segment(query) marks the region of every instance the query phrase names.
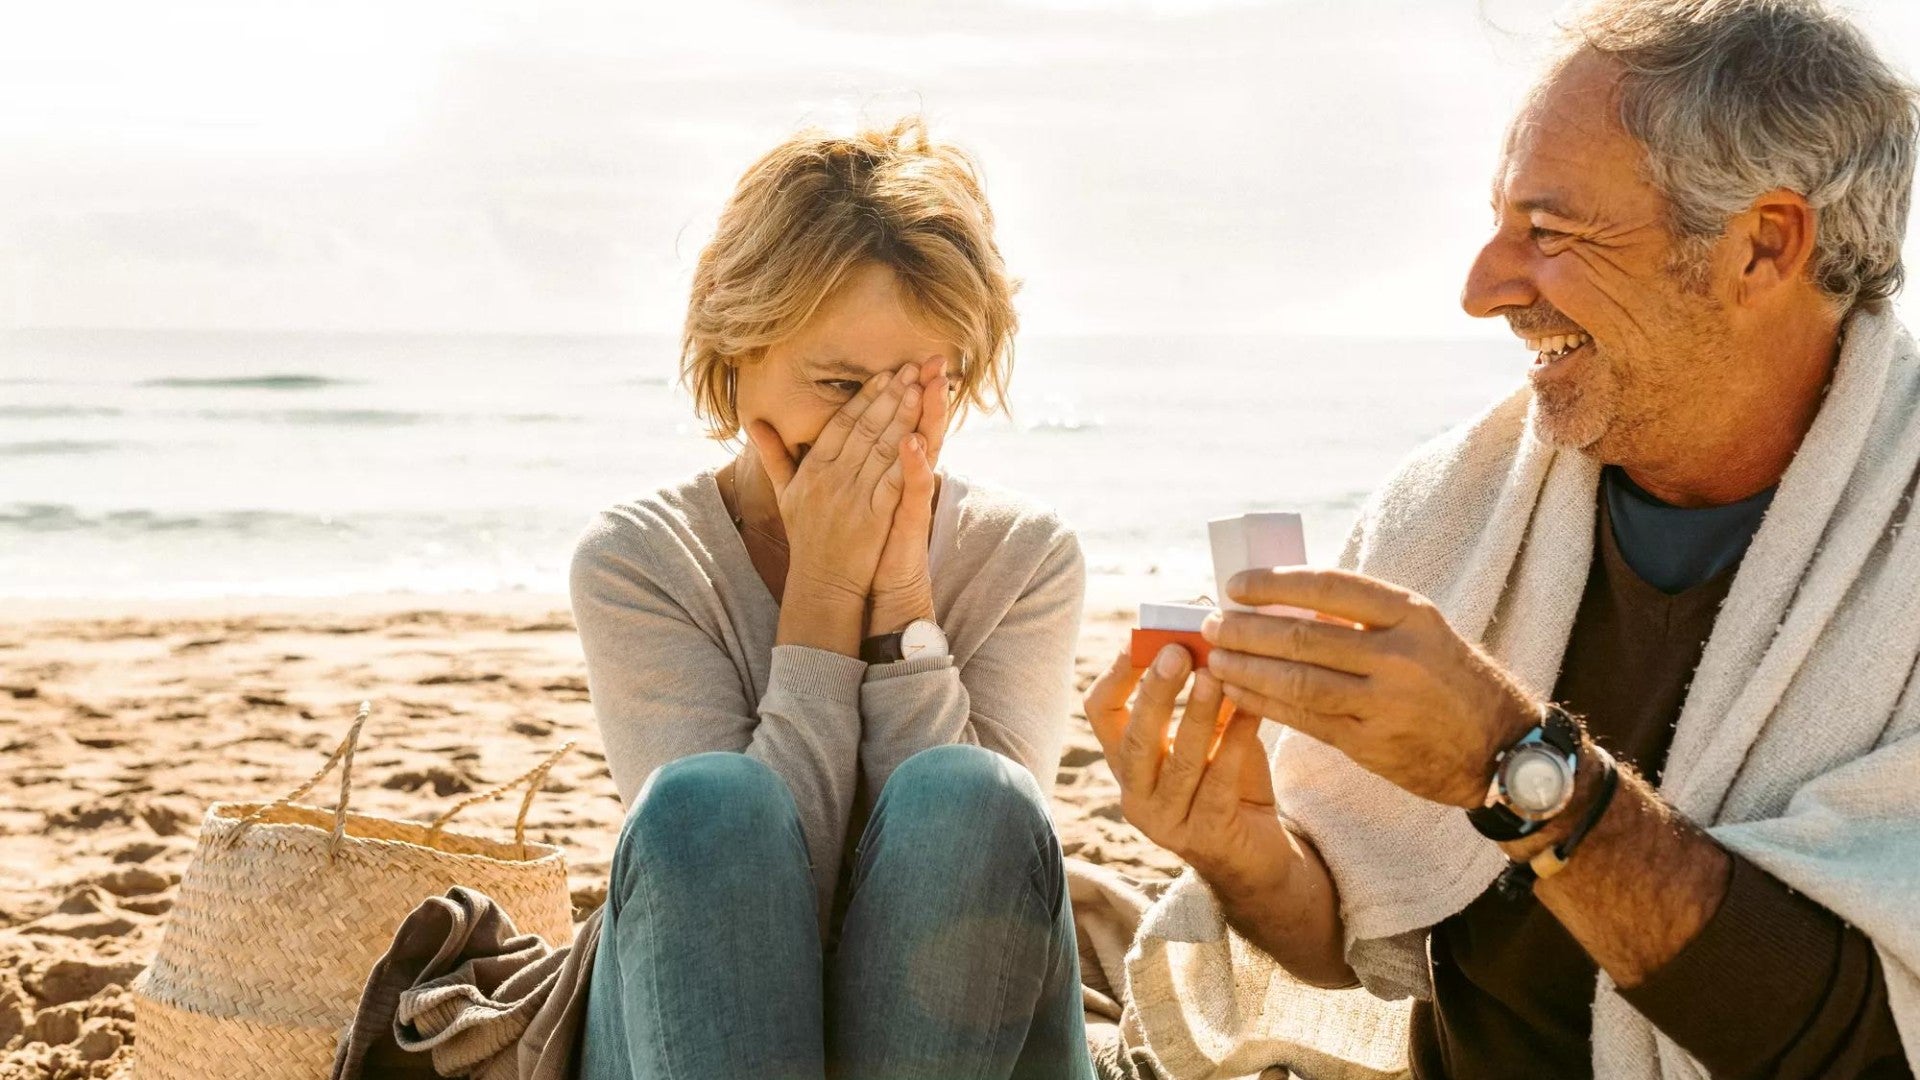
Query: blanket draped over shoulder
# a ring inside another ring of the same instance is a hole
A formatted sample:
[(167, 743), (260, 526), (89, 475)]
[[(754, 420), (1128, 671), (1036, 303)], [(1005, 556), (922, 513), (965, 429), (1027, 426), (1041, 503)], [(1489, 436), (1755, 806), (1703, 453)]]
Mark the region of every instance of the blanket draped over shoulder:
[[(1920, 456), (1920, 352), (1889, 311), (1876, 305), (1850, 315), (1832, 384), (1735, 578), (1686, 699), (1659, 787), (1663, 797), (1722, 844), (1859, 928), (1875, 943), (1909, 1064), (1920, 1070), (1920, 572), (1920, 527), (1909, 528)], [(1425, 959), (1426, 932), (1482, 894), (1505, 863), (1497, 847), (1474, 832), (1460, 811), (1413, 797), (1307, 736), (1283, 731), (1271, 747), (1280, 812), (1316, 844), (1339, 887), (1348, 958), (1367, 989), (1329, 992), (1303, 986), (1228, 928), (1204, 883), (1187, 875), (1150, 911), (1129, 961), (1129, 1029), (1178, 1080), (1240, 1077), (1279, 1065), (1307, 1078), (1391, 1076), (1405, 1072), (1407, 998), (1431, 994)], [(1368, 504), (1343, 556), (1343, 565), (1427, 595), (1466, 639), (1478, 641), (1534, 694), (1552, 693), (1592, 559), (1600, 467), (1584, 454), (1552, 448), (1535, 435), (1531, 394), (1524, 389), (1418, 453)], [(1594, 1073), (1608, 1080), (1705, 1078), (1704, 1069), (1623, 1001), (1602, 972), (1593, 1009)]]

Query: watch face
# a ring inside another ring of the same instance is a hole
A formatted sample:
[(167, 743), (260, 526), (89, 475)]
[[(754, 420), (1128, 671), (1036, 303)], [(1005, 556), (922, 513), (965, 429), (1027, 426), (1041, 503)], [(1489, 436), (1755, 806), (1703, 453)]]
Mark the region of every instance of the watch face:
[(1540, 746), (1525, 746), (1515, 750), (1503, 770), (1503, 785), (1508, 803), (1521, 816), (1535, 819), (1551, 815), (1561, 809), (1571, 794), (1572, 777), (1564, 757), (1551, 748)]
[(902, 659), (909, 660), (931, 656), (947, 656), (948, 648), (946, 638), (938, 625), (929, 620), (917, 619), (906, 626), (902, 632), (901, 641)]

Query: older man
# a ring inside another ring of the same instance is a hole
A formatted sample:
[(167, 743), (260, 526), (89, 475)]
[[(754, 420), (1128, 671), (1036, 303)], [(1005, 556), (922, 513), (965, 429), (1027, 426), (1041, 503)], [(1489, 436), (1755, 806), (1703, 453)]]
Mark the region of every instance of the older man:
[[(1611, 0), (1590, 9), (1513, 126), (1493, 190), (1494, 234), (1470, 270), (1463, 304), (1472, 315), (1505, 318), (1534, 355), (1527, 389), (1420, 453), (1368, 506), (1340, 571), (1260, 570), (1232, 582), (1232, 600), (1317, 609), (1326, 622), (1235, 612), (1209, 622), (1209, 669), (1195, 674), (1178, 732), (1167, 736), (1191, 661), (1175, 647), (1144, 672), (1121, 660), (1090, 690), (1086, 711), (1109, 752), (1130, 821), (1192, 865), (1210, 903), (1234, 933), (1209, 970), (1195, 955), (1202, 919), (1147, 930), (1134, 992), (1151, 999), (1162, 982), (1212, 1000), (1171, 1010), (1144, 1004), (1147, 1041), (1175, 1075), (1236, 1075), (1296, 1057), (1269, 1030), (1298, 1021), (1310, 985), (1415, 997), (1406, 1056), (1416, 1077), (1728, 1076), (1910, 1077), (1920, 1043), (1920, 528), (1906, 528), (1920, 471), (1920, 353), (1892, 316), (1916, 150), (1916, 97), (1850, 24), (1814, 0)], [(1286, 726), (1267, 764), (1256, 735), (1261, 716)]]

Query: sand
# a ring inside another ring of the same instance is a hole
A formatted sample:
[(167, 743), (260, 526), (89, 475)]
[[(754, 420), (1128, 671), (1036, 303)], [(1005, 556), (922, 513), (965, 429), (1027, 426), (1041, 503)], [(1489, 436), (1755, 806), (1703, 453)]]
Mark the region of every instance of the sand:
[[(464, 795), (516, 776), (563, 742), (577, 739), (580, 748), (559, 764), (529, 817), (529, 835), (565, 848), (577, 918), (598, 906), (622, 812), (592, 719), (579, 644), (562, 599), (510, 596), (447, 599), (360, 598), (308, 601), (10, 605), (0, 619), (0, 899), (0, 1080), (127, 1077), (136, 1030), (126, 985), (152, 957), (206, 805), (219, 800), (267, 800), (283, 794), (316, 769), (346, 729), (361, 698), (375, 703), (355, 769), (355, 810), (426, 819)], [(1147, 879), (1171, 875), (1179, 862), (1148, 843), (1121, 818), (1114, 784), (1083, 717), (1074, 716), (1053, 800), (1066, 852)], [(1122, 612), (1090, 613), (1076, 664), (1082, 689), (1119, 646), (1126, 623)], [(465, 829), (499, 837), (510, 831), (515, 799), (468, 811)]]

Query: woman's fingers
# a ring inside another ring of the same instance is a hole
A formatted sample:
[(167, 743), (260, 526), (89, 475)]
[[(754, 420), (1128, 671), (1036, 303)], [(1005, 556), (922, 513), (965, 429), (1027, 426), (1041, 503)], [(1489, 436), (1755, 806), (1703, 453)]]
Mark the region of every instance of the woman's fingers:
[(770, 478), (777, 498), (783, 497), (787, 486), (793, 477), (796, 468), (777, 432), (766, 421), (756, 420), (749, 424), (747, 433), (761, 463)]
[(847, 456), (850, 463), (859, 463), (856, 467), (863, 468), (876, 442), (893, 422), (907, 387), (904, 367), (901, 371), (876, 377), (885, 383), (872, 403), (855, 419), (835, 455), (835, 459)]
[(873, 489), (872, 508), (876, 515), (886, 519), (890, 530), (892, 516), (897, 512), (904, 489), (904, 466), (897, 456), (880, 476)]
[(943, 445), (950, 411), (948, 381), (944, 372), (946, 358), (935, 356), (922, 365), (922, 381), (923, 391), (921, 415), (918, 430), (927, 442), (927, 457), (930, 463), (937, 467), (940, 452)]
[(839, 456), (846, 442), (854, 431), (858, 422), (891, 385), (894, 379), (894, 373), (883, 372), (868, 379), (857, 393), (831, 417), (814, 442), (808, 456), (824, 462), (833, 460)]
[(919, 432), (909, 433), (900, 443), (900, 462), (903, 468), (903, 487), (902, 506), (895, 516), (898, 523), (923, 538), (930, 528), (935, 485), (933, 468), (928, 456), (925, 438)]
[(867, 464), (862, 471), (866, 476), (889, 468), (899, 459), (901, 444), (914, 429), (920, 418), (923, 393), (919, 382), (910, 382), (905, 385), (892, 419), (882, 431), (870, 448)]

